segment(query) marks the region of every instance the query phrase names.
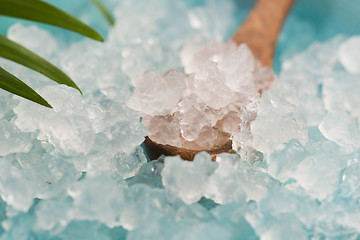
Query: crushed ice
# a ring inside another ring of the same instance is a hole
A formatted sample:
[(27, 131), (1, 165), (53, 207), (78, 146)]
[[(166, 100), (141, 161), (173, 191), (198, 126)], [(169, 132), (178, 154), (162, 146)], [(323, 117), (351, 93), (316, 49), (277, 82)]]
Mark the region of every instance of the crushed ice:
[[(85, 39), (69, 45), (57, 41), (50, 33), (33, 26), (15, 25), (9, 29), (8, 36), (49, 58), (75, 79), (84, 93), (83, 97), (75, 90), (64, 86), (52, 85), (41, 75), (3, 60), (2, 65), (35, 87), (55, 109), (47, 109), (1, 91), (0, 96), (0, 239), (249, 239), (358, 239), (360, 232), (360, 150), (360, 106), (359, 89), (360, 37), (336, 37), (324, 43), (314, 43), (307, 49), (297, 53), (291, 50), (283, 55), (282, 68), (275, 86), (260, 97), (252, 86), (251, 95), (256, 101), (257, 117), (237, 133), (232, 135), (233, 145), (238, 154), (221, 154), (214, 163), (206, 153), (198, 154), (194, 162), (184, 162), (178, 157), (167, 157), (149, 162), (140, 144), (148, 132), (141, 122), (140, 114), (125, 105), (134, 90), (130, 78), (135, 84), (145, 76), (152, 89), (142, 84), (136, 86), (146, 95), (136, 100), (141, 113), (160, 114), (156, 121), (145, 117), (141, 120), (158, 124), (168, 121), (171, 117), (189, 76), (175, 70), (162, 75), (167, 69), (184, 67), (186, 72), (196, 72), (203, 95), (196, 95), (216, 109), (227, 104), (234, 95), (224, 96), (224, 102), (214, 101), (212, 94), (226, 94), (221, 89), (205, 89), (206, 74), (211, 71), (209, 77), (216, 72), (211, 61), (204, 67), (196, 63), (203, 62), (203, 54), (196, 55), (198, 59), (190, 59), (189, 55), (205, 46), (214, 46), (227, 34), (226, 26), (237, 25), (229, 12), (235, 8), (232, 1), (210, 1), (194, 6), (187, 1), (129, 1), (117, 5), (112, 1), (119, 24), (110, 30), (107, 42), (103, 45)], [(290, 17), (297, 30), (311, 28), (309, 24)], [(233, 91), (242, 91), (243, 86), (225, 81)], [(196, 105), (197, 117), (204, 118), (202, 106)], [(228, 72), (237, 71), (236, 66), (224, 64)], [(192, 99), (189, 95), (182, 104), (191, 106)], [(157, 92), (165, 102), (154, 99), (152, 94)], [(304, 34), (284, 31), (294, 38)], [(178, 128), (169, 124), (166, 134), (173, 134), (172, 128)], [(217, 117), (218, 112), (210, 111), (211, 117)], [(174, 21), (180, 25), (176, 28), (170, 26)], [(186, 66), (181, 66), (180, 61), (191, 63)], [(251, 113), (254, 106), (250, 105), (246, 109)], [(143, 76), (135, 77), (149, 69), (158, 69), (147, 71)], [(238, 49), (246, 55), (246, 47)], [(241, 75), (248, 76), (244, 67)], [(170, 86), (170, 91), (161, 91)]]

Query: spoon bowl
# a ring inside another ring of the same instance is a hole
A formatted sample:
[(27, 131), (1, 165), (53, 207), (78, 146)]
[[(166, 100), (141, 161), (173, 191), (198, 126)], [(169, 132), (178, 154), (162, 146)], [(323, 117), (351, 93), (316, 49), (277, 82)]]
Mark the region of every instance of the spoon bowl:
[(225, 144), (221, 146), (216, 146), (211, 149), (195, 150), (183, 148), (179, 148), (174, 146), (160, 144), (153, 141), (148, 137), (145, 138), (145, 143), (147, 147), (150, 151), (148, 151), (148, 155), (149, 155), (151, 159), (156, 159), (162, 155), (169, 156), (173, 156), (180, 155), (181, 158), (185, 160), (191, 161), (194, 159), (195, 155), (199, 153), (200, 152), (205, 151), (209, 153), (212, 157), (212, 160), (215, 161), (217, 156), (222, 153), (235, 153), (232, 149), (232, 141), (230, 140)]
[[(238, 29), (231, 38), (230, 41), (235, 42), (238, 47), (245, 42), (256, 59), (264, 66), (271, 67), (272, 65), (278, 36), (281, 30), (283, 24), (291, 8), (296, 0), (258, 0), (254, 7), (243, 24)], [(160, 144), (147, 137), (146, 136), (145, 143), (150, 152), (150, 158), (154, 159), (162, 155), (171, 156), (180, 155), (183, 160), (193, 160), (196, 154), (202, 151), (207, 151), (211, 156), (214, 161), (220, 153), (234, 153), (232, 149), (232, 143), (231, 139), (221, 146), (215, 146), (210, 149), (195, 150), (177, 147), (169, 145)]]

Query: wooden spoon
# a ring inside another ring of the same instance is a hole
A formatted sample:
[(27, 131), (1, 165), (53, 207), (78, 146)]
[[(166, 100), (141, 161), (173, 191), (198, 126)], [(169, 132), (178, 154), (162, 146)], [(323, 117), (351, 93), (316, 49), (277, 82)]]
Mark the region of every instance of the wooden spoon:
[[(272, 66), (278, 36), (281, 30), (283, 24), (295, 0), (258, 0), (255, 6), (248, 16), (244, 23), (238, 29), (232, 37), (231, 40), (238, 45), (246, 43), (255, 57), (257, 59), (261, 62), (263, 66)], [(170, 156), (180, 155), (184, 160), (193, 160), (196, 154), (202, 151), (208, 152), (215, 161), (216, 156), (225, 152), (232, 153), (232, 143), (230, 139), (225, 145), (215, 147), (212, 149), (194, 150), (175, 147), (170, 145), (159, 144), (146, 137), (145, 142), (148, 149), (149, 156), (151, 159), (155, 159), (161, 155)]]
[(272, 66), (278, 36), (281, 30), (283, 24), (289, 12), (295, 1), (296, 0), (258, 0), (253, 10), (251, 11), (246, 20), (242, 25), (235, 33), (232, 37), (231, 40), (238, 44), (246, 43), (251, 50), (255, 57), (257, 59), (261, 62), (263, 66)]

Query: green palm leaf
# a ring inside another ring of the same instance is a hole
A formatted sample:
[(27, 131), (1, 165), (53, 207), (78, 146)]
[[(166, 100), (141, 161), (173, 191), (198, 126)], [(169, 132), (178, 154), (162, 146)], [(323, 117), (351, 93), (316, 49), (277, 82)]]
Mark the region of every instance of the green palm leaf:
[(42, 105), (46, 107), (52, 108), (50, 104), (45, 100), (31, 88), (23, 82), (16, 77), (0, 67), (0, 88), (17, 95)]
[(81, 91), (77, 85), (62, 71), (58, 68), (46, 60), (20, 45), (12, 41), (1, 35), (0, 36), (0, 57), (2, 57), (18, 63), (36, 71), (48, 77), (58, 83), (67, 85)]
[(43, 23), (49, 24), (73, 31), (98, 41), (104, 41), (100, 34), (90, 27), (71, 15), (65, 12), (60, 9), (40, 0), (0, 0), (0, 15), (4, 15), (6, 16), (25, 19)]
[(102, 1), (96, 0), (90, 0), (99, 10), (103, 15), (110, 25), (113, 26), (115, 23), (115, 21), (112, 15), (109, 11), (101, 2)]
[[(104, 41), (100, 34), (90, 27), (71, 15), (41, 0), (0, 0), (0, 15), (25, 19), (57, 26), (80, 34), (98, 41)], [(23, 65), (40, 73), (48, 77), (58, 83), (67, 85), (81, 91), (77, 85), (61, 70), (44, 59), (27, 49), (1, 35), (0, 36), (0, 56)], [(47, 107), (51, 107), (45, 100), (32, 89), (23, 82), (0, 67), (0, 88), (40, 104)], [(99, 1), (91, 0), (99, 9), (111, 24), (113, 24), (113, 18), (107, 9)]]

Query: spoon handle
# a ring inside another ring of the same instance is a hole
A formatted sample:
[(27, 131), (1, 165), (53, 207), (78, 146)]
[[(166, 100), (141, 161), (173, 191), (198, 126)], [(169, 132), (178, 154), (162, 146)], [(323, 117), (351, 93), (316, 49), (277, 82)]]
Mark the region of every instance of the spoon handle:
[(245, 43), (249, 46), (255, 57), (265, 66), (272, 66), (278, 36), (288, 13), (296, 0), (258, 0), (255, 6), (248, 16), (244, 23), (237, 30), (230, 40), (234, 41), (238, 45)]

